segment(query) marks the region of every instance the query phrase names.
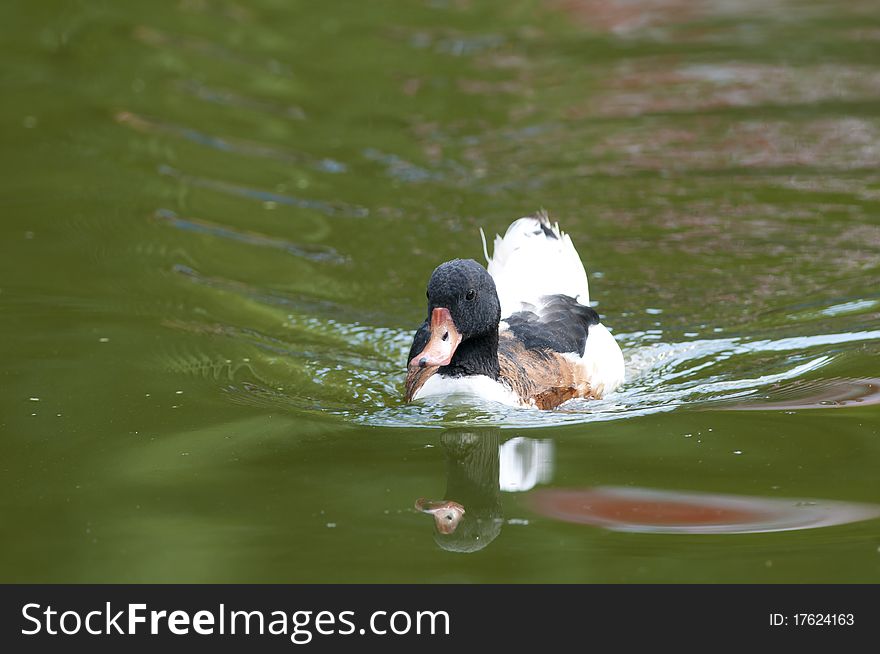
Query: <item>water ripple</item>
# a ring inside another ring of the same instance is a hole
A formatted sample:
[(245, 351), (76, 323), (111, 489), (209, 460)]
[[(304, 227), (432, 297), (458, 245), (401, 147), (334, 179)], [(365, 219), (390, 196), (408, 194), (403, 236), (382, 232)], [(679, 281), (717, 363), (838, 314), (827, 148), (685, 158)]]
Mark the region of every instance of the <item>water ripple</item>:
[(264, 235), (257, 232), (239, 230), (232, 227), (194, 218), (185, 218), (168, 209), (163, 208), (156, 211), (153, 215), (154, 219), (181, 230), (194, 232), (231, 240), (255, 246), (279, 250), (300, 257), (315, 261), (339, 264), (344, 263), (348, 260), (328, 246), (313, 246), (309, 248), (298, 245), (284, 239)]
[(299, 198), (284, 194), (238, 185), (223, 181), (186, 174), (170, 166), (163, 164), (157, 168), (160, 175), (171, 177), (189, 185), (262, 202), (271, 202), (282, 205), (317, 211), (329, 216), (337, 216), (361, 218), (369, 215), (369, 210), (365, 207), (338, 202), (329, 202), (318, 200)]
[(297, 120), (306, 120), (306, 115), (303, 109), (297, 106), (272, 102), (265, 100), (252, 98), (228, 89), (211, 87), (196, 80), (180, 80), (174, 85), (180, 91), (204, 101), (224, 106), (245, 109), (264, 114), (271, 114), (285, 118)]
[(216, 150), (253, 157), (270, 159), (290, 164), (305, 165), (322, 172), (337, 174), (346, 172), (347, 167), (344, 163), (328, 158), (318, 158), (288, 149), (241, 139), (212, 135), (192, 128), (154, 120), (126, 111), (120, 111), (115, 116), (115, 120), (119, 123), (141, 132), (169, 135), (187, 140)]
[(285, 77), (292, 77), (292, 72), (289, 67), (274, 59), (262, 60), (237, 53), (222, 45), (206, 39), (189, 36), (172, 34), (146, 25), (136, 26), (133, 33), (134, 38), (139, 41), (148, 45), (165, 50), (171, 49), (194, 53), (206, 57), (240, 65), (260, 68), (274, 75)]

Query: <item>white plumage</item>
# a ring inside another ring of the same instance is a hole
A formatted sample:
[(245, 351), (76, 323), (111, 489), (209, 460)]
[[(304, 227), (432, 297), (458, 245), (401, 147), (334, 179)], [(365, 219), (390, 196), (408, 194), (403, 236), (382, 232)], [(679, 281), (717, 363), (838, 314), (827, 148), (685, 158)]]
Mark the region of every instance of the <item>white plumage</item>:
[(413, 399), (437, 398), (452, 399), (459, 397), (479, 397), (485, 400), (511, 406), (520, 406), (522, 403), (515, 393), (500, 382), (483, 375), (460, 377), (447, 377), (440, 375), (434, 375), (427, 380)]
[[(536, 217), (523, 217), (512, 223), (503, 237), (496, 235), (492, 258), (486, 253), (488, 271), (495, 282), (501, 306), (502, 319), (522, 309), (522, 304), (527, 303), (539, 308), (543, 296), (558, 294), (574, 297), (581, 305), (589, 306), (589, 292), (587, 276), (580, 258), (569, 236), (559, 229), (558, 223), (551, 226), (545, 213)], [(548, 236), (544, 229), (550, 229), (556, 238)]]

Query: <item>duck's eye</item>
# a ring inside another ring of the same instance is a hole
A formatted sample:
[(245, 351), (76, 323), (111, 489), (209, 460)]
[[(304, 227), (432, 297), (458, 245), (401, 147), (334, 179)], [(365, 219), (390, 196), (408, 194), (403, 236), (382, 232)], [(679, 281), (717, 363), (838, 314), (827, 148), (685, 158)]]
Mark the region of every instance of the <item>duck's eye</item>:
[(476, 290), (474, 289), (469, 289), (466, 294), (466, 298), (469, 302), (470, 301), (474, 300), (476, 296)]

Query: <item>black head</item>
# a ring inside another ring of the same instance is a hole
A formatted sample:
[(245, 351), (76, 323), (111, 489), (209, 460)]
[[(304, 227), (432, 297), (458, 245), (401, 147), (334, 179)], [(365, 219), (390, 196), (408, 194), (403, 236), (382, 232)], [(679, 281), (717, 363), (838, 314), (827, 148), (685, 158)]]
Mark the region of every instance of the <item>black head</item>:
[(483, 266), (471, 259), (456, 259), (439, 265), (433, 272), (427, 287), (428, 313), (430, 318), (434, 309), (441, 308), (447, 309), (463, 342), (473, 337), (496, 332), (501, 318), (500, 305), (494, 281)]
[(498, 346), (498, 328), (501, 316), (500, 305), (494, 281), (485, 269), (475, 261), (457, 259), (440, 265), (434, 271), (428, 283), (428, 317), (415, 335), (409, 356), (405, 399), (409, 402), (431, 375), (440, 370), (446, 375), (486, 375), (496, 380), (500, 372), (497, 350)]

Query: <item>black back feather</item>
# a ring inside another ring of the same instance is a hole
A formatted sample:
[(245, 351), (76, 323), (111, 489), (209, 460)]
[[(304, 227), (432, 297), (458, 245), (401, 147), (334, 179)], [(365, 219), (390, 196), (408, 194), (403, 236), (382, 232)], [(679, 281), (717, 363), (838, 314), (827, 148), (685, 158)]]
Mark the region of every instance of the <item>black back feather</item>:
[(598, 324), (600, 320), (596, 310), (580, 304), (573, 298), (565, 295), (544, 296), (544, 304), (540, 314), (526, 310), (515, 313), (506, 319), (511, 332), (529, 350), (547, 349), (561, 353), (576, 353), (581, 357), (584, 352), (590, 326)]

